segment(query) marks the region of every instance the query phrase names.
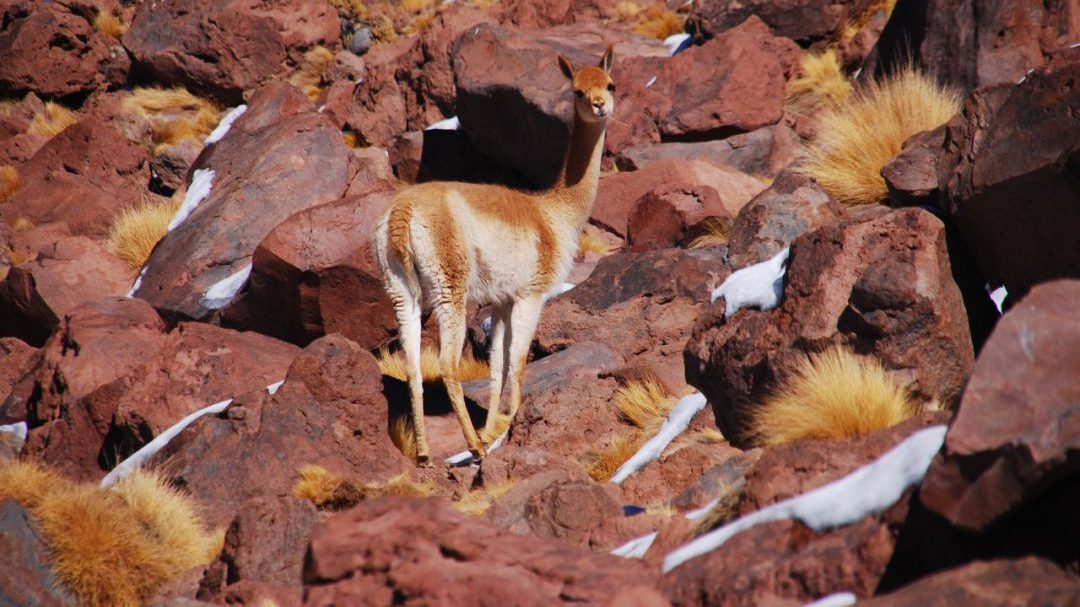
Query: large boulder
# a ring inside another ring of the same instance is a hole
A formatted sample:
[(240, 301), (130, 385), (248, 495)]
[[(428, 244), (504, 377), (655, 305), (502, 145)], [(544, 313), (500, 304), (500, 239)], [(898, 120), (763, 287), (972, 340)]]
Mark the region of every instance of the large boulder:
[(621, 150), (616, 160), (617, 166), (624, 171), (639, 170), (655, 162), (668, 159), (701, 160), (716, 164), (725, 164), (753, 176), (773, 178), (786, 166), (798, 157), (800, 143), (794, 130), (782, 123), (721, 139), (696, 142), (678, 142), (646, 143), (630, 146)]
[(1073, 88), (1080, 75), (1080, 47), (1059, 55), (1050, 64), (1027, 75), (1023, 83), (977, 91), (966, 101), (962, 113), (948, 124), (946, 157), (938, 172), (949, 211), (988, 281), (993, 285), (1004, 284), (1010, 293), (1018, 296), (1037, 283), (1061, 277), (1080, 277), (1080, 248), (1065, 245), (1080, 228), (1080, 167), (1080, 97)]
[(81, 15), (58, 2), (49, 3), (22, 0), (4, 3), (0, 10), (0, 55), (5, 58), (0, 64), (0, 95), (19, 95), (30, 92), (50, 98), (89, 94), (100, 87), (124, 85), (130, 69), (130, 60), (126, 52), (114, 39), (95, 29), (92, 23), (96, 11)]
[(29, 369), (32, 360), (37, 352), (37, 349), (16, 338), (6, 337), (8, 338), (0, 338), (0, 425), (23, 421), (26, 416), (25, 408), (16, 407), (12, 410), (8, 410), (5, 403), (14, 386)]
[(512, 604), (526, 606), (577, 604), (605, 604), (621, 590), (647, 589), (654, 584), (655, 574), (639, 562), (589, 552), (557, 540), (512, 535), (467, 518), (449, 508), (443, 500), (393, 498), (367, 503), (335, 515), (314, 530), (305, 568), (305, 605), (384, 605), (395, 601), (440, 606), (468, 604)]
[(338, 16), (331, 5), (317, 0), (285, 0), (280, 2), (235, 0), (204, 5), (192, 0), (166, 0), (139, 6), (123, 39), (124, 44), (133, 56), (136, 69), (162, 84), (185, 87), (194, 92), (212, 96), (227, 104), (240, 104), (244, 92), (258, 87), (286, 70), (288, 60), (296, 61), (303, 50), (319, 44), (330, 45), (336, 43), (340, 35)]
[(169, 315), (198, 319), (227, 304), (249, 270), (253, 251), (275, 226), (299, 211), (342, 198), (358, 168), (338, 129), (328, 122), (295, 87), (282, 83), (274, 83), (256, 92), (248, 109), (235, 122), (224, 138), (205, 150), (194, 168), (203, 170), (202, 179), (209, 177), (209, 194), (159, 242), (144, 267), (142, 279), (135, 294)]
[(858, 353), (874, 355), (920, 402), (936, 401), (947, 407), (956, 402), (974, 361), (967, 317), (959, 291), (951, 275), (943, 224), (929, 212), (916, 209), (894, 211), (875, 209), (800, 237), (793, 243), (780, 306), (770, 311), (743, 309), (726, 319), (720, 299), (699, 321), (685, 350), (687, 381), (700, 389), (712, 403), (720, 431), (737, 447), (749, 444), (748, 424), (754, 410), (781, 378), (810, 352), (821, 351), (833, 345), (846, 345)]
[(376, 223), (394, 192), (392, 183), (380, 182), (367, 193), (348, 196), (337, 201), (302, 211), (278, 225), (257, 247), (252, 257), (252, 272), (247, 291), (222, 311), (222, 323), (228, 326), (255, 330), (303, 346), (326, 334), (339, 332), (368, 350), (383, 346), (395, 333), (397, 326), (392, 306), (384, 290), (371, 243)]
[(605, 345), (625, 360), (627, 366), (637, 367), (657, 377), (676, 394), (685, 389), (682, 351), (696, 318), (707, 309), (710, 289), (715, 288), (728, 275), (721, 248), (705, 248), (693, 250), (664, 249), (642, 253), (622, 253), (604, 258), (587, 280), (565, 294), (552, 300), (545, 308), (535, 338), (541, 352), (553, 352), (583, 341), (594, 341)]
[[(933, 463), (920, 491), (921, 502), (955, 526), (969, 532), (984, 532), (1008, 517), (1015, 522), (1025, 509), (1067, 483), (1075, 483), (1080, 472), (1080, 387), (1075, 380), (1080, 353), (1080, 324), (1078, 310), (1080, 280), (1055, 281), (1035, 287), (1028, 296), (1002, 318), (977, 361), (945, 443), (943, 454)], [(1064, 509), (1056, 523), (1065, 528), (1078, 526), (1076, 509)]]
[(705, 0), (695, 3), (688, 19), (688, 30), (702, 37), (712, 38), (732, 29), (748, 18), (758, 17), (777, 35), (787, 37), (805, 46), (820, 42), (837, 40), (848, 22), (855, 22), (870, 3), (864, 0), (751, 0), (744, 2), (728, 2), (720, 0)]

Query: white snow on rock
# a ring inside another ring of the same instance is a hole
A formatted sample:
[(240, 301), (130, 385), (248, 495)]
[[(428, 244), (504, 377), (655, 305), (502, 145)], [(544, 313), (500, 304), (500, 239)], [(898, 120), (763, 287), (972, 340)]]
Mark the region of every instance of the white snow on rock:
[(669, 553), (664, 559), (663, 570), (665, 574), (688, 560), (707, 553), (722, 545), (733, 536), (761, 523), (787, 519), (797, 519), (818, 532), (857, 522), (868, 516), (879, 513), (894, 504), (907, 489), (921, 482), (933, 458), (941, 448), (947, 429), (943, 424), (916, 432), (873, 462), (840, 479), (796, 497), (774, 504), (707, 533)]
[(189, 425), (205, 415), (220, 413), (232, 403), (233, 399), (229, 398), (194, 412), (185, 417), (179, 422), (166, 430), (119, 464), (102, 479), (101, 488), (108, 488), (144, 465), (166, 445)]
[(674, 55), (688, 47), (691, 35), (684, 33), (670, 35), (663, 41), (663, 45), (668, 49), (670, 55)]
[(656, 460), (667, 446), (674, 439), (686, 429), (692, 419), (706, 404), (706, 398), (698, 391), (679, 400), (672, 410), (657, 434), (648, 441), (615, 472), (610, 481), (616, 484), (620, 484), (631, 475), (652, 461)]
[(24, 443), (27, 437), (28, 429), (26, 422), (19, 422), (14, 424), (0, 425), (0, 434), (12, 434), (19, 438)]
[(438, 121), (429, 126), (424, 130), (461, 130), (461, 126), (459, 118), (456, 116), (451, 116), (451, 117)]
[(1001, 286), (989, 292), (989, 296), (997, 308), (998, 312), (1001, 313), (1003, 304), (1005, 299), (1008, 295), (1006, 288)]
[(210, 169), (198, 169), (193, 173), (191, 182), (188, 188), (181, 206), (167, 227), (167, 231), (171, 231), (180, 225), (190, 214), (210, 193), (215, 172)]
[(818, 599), (809, 603), (804, 604), (803, 607), (847, 607), (856, 604), (857, 598), (852, 592), (837, 592)]
[[(449, 457), (444, 460), (447, 465), (454, 466), (465, 466), (473, 464), (473, 459), (471, 454), (467, 449)], [(505, 441), (508, 435), (508, 429), (494, 440), (487, 448), (488, 454), (500, 447)]]
[(209, 145), (217, 142), (223, 138), (230, 129), (234, 121), (242, 115), (249, 108), (245, 103), (237, 106), (230, 111), (223, 117), (215, 128), (204, 141), (204, 145)]
[(656, 81), (658, 77), (654, 75), (650, 79), (646, 84), (645, 86), (646, 88), (650, 88)]
[(280, 388), (284, 385), (285, 381), (286, 380), (282, 379), (267, 386), (267, 391), (269, 395), (275, 395)]
[(251, 273), (252, 265), (248, 263), (237, 271), (216, 283), (207, 289), (200, 301), (200, 305), (209, 310), (219, 309), (227, 305), (243, 287)]
[(720, 503), (720, 498), (714, 498), (703, 506), (699, 508), (686, 513), (685, 518), (692, 521), (696, 521), (704, 517)]
[(132, 286), (127, 293), (126, 297), (131, 298), (135, 297), (136, 293), (141, 286), (141, 282), (144, 277), (148, 267), (144, 265), (141, 269), (139, 274)]
[(790, 247), (785, 249), (769, 260), (743, 268), (733, 273), (718, 287), (711, 293), (711, 303), (723, 296), (725, 299), (725, 318), (731, 317), (740, 307), (756, 307), (762, 310), (771, 310), (779, 304), (783, 290), (783, 282), (786, 271), (786, 264), (790, 251)]
[(609, 552), (613, 555), (627, 558), (643, 558), (651, 546), (658, 535), (658, 531), (633, 539)]

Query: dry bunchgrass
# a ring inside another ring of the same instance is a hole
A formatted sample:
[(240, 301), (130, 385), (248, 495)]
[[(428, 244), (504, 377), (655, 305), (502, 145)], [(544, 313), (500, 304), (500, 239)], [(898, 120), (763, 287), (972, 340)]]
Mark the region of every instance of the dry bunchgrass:
[(454, 508), (466, 516), (478, 517), (482, 516), (498, 498), (507, 493), (516, 483), (512, 480), (504, 480), (499, 482), (492, 483), (481, 488), (469, 491), (452, 503)]
[(695, 538), (731, 521), (738, 517), (739, 507), (741, 500), (741, 493), (736, 491), (729, 491), (721, 496), (720, 501), (695, 523), (692, 533)]
[(25, 216), (18, 216), (12, 225), (12, 229), (19, 233), (28, 231), (34, 229), (35, 225), (32, 220)]
[(0, 498), (13, 498), (29, 510), (48, 547), (57, 576), (80, 600), (80, 604), (92, 606), (135, 606), (143, 604), (165, 585), (183, 573), (211, 561), (222, 548), (224, 532), (210, 533), (204, 530), (195, 507), (188, 496), (173, 488), (152, 472), (138, 471), (111, 489), (103, 489), (94, 484), (76, 484), (29, 461), (0, 463)]
[(339, 12), (344, 14), (349, 17), (362, 19), (368, 16), (368, 10), (364, 0), (327, 0), (327, 3), (336, 8)]
[(662, 4), (653, 4), (637, 15), (635, 24), (632, 28), (633, 32), (643, 36), (654, 38), (662, 40), (672, 35), (684, 32), (685, 16), (672, 11)]
[(195, 95), (182, 88), (141, 87), (136, 89), (122, 101), (122, 106), (125, 110), (142, 116), (150, 122), (153, 142), (158, 149), (172, 145), (187, 139), (200, 141), (206, 138), (218, 124), (221, 114), (221, 108), (213, 102)]
[(696, 445), (713, 445), (727, 443), (726, 439), (720, 431), (714, 428), (704, 428), (699, 430), (686, 432), (679, 436), (665, 452), (669, 455), (675, 453), (682, 449)]
[(686, 248), (692, 249), (727, 244), (730, 238), (732, 223), (730, 219), (718, 216), (706, 218), (694, 226), (686, 241)]
[(850, 98), (853, 91), (852, 85), (843, 71), (836, 50), (830, 48), (820, 54), (807, 53), (801, 59), (796, 76), (788, 82), (786, 90), (786, 99), (789, 109), (798, 114), (809, 114), (823, 108), (835, 108), (840, 106)]
[(887, 189), (880, 172), (883, 166), (899, 152), (904, 142), (914, 134), (933, 129), (949, 120), (960, 109), (961, 99), (958, 92), (944, 88), (933, 79), (909, 66), (882, 81), (869, 84), (865, 89), (855, 92), (849, 100), (837, 108), (824, 112), (820, 118), (817, 138), (808, 151), (801, 170), (816, 179), (822, 187), (840, 202), (851, 205), (874, 204), (886, 199)]
[(343, 141), (347, 147), (354, 149), (358, 148), (360, 144), (359, 138), (356, 132), (347, 129), (342, 131)]
[(911, 417), (918, 409), (902, 386), (897, 384), (876, 359), (857, 356), (842, 348), (835, 347), (824, 352), (811, 356), (781, 382), (772, 394), (755, 410), (750, 430), (760, 445), (774, 445), (807, 438), (831, 438), (857, 436), (893, 426)]
[(607, 481), (612, 477), (619, 467), (637, 452), (648, 438), (639, 430), (632, 430), (628, 433), (615, 436), (608, 445), (600, 449), (586, 453), (582, 458), (582, 462), (588, 475), (597, 482)]
[(27, 133), (50, 138), (55, 136), (78, 121), (76, 115), (64, 106), (54, 102), (45, 102), (43, 111), (35, 113), (27, 129)]
[(585, 453), (581, 459), (587, 473), (596, 481), (606, 481), (658, 431), (677, 399), (665, 391), (656, 381), (648, 380), (630, 381), (616, 390), (613, 399), (620, 416), (632, 426), (627, 433), (615, 435), (605, 447)]
[(405, 414), (392, 417), (389, 421), (389, 426), (388, 431), (392, 442), (405, 457), (414, 460), (417, 458), (417, 453), (416, 436), (412, 419), (410, 414)]
[(320, 509), (337, 510), (348, 508), (362, 501), (383, 497), (398, 496), (429, 497), (436, 494), (438, 488), (429, 483), (413, 481), (406, 470), (383, 483), (373, 482), (362, 484), (357, 481), (330, 472), (320, 466), (308, 464), (298, 469), (298, 479), (292, 489), (293, 495), (310, 501)]
[(616, 247), (610, 245), (601, 238), (587, 231), (583, 232), (578, 242), (578, 250), (577, 255), (580, 256), (590, 252), (599, 254), (605, 256), (613, 253)]
[(319, 45), (313, 47), (304, 53), (303, 58), (298, 69), (289, 77), (288, 81), (299, 89), (314, 103), (322, 93), (325, 85), (324, 76), (334, 60), (334, 54), (324, 46)]
[(114, 220), (109, 231), (107, 246), (108, 250), (125, 262), (133, 271), (138, 271), (148, 258), (157, 242), (166, 234), (168, 225), (179, 209), (181, 201), (175, 198), (171, 199), (163, 199), (157, 200), (148, 200), (136, 207), (124, 209)]
[(0, 203), (4, 202), (18, 191), (21, 186), (21, 182), (17, 168), (12, 165), (0, 165)]
[(115, 39), (119, 40), (127, 30), (127, 26), (120, 17), (110, 11), (99, 11), (96, 16), (93, 23), (95, 29)]
[[(407, 367), (403, 353), (399, 351), (392, 354), (385, 350), (381, 350), (377, 356), (377, 361), (382, 374), (401, 381), (407, 381)], [(486, 362), (469, 356), (462, 356), (457, 372), (458, 381), (466, 381), (489, 378), (490, 368)], [(442, 374), (440, 369), (438, 352), (431, 348), (423, 348), (421, 352), (421, 373), (422, 381), (429, 382), (441, 380)]]

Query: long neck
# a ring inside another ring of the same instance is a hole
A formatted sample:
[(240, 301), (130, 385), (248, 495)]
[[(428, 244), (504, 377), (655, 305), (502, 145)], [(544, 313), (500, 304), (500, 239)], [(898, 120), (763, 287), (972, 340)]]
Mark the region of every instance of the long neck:
[(563, 168), (558, 179), (553, 193), (558, 200), (569, 205), (578, 213), (587, 216), (596, 197), (605, 133), (605, 123), (586, 123), (576, 113), (571, 132), (570, 143)]

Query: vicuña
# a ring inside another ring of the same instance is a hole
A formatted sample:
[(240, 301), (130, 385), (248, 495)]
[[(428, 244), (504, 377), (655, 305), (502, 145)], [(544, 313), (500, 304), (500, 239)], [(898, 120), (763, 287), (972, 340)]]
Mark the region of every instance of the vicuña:
[(466, 300), (493, 304), (490, 359), (491, 379), (489, 408), (484, 434), (491, 441), (498, 423), (503, 385), (509, 383), (508, 419), (512, 420), (520, 405), (526, 359), (546, 294), (560, 286), (571, 268), (579, 237), (596, 197), (606, 123), (614, 111), (612, 74), (613, 50), (609, 46), (598, 66), (577, 70), (560, 54), (558, 64), (571, 83), (576, 102), (570, 142), (562, 170), (553, 188), (532, 194), (497, 185), (433, 181), (404, 189), (395, 198), (378, 225), (374, 241), (385, 288), (395, 308), (401, 346), (407, 366), (418, 462), (425, 466), (431, 461), (424, 428), (421, 369), (421, 309), (424, 301), (433, 308), (438, 323), (440, 342), (440, 372), (472, 455), (478, 462), (486, 453), (467, 412), (457, 371), (466, 334)]

